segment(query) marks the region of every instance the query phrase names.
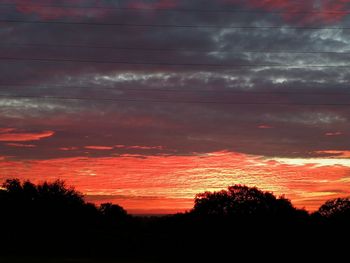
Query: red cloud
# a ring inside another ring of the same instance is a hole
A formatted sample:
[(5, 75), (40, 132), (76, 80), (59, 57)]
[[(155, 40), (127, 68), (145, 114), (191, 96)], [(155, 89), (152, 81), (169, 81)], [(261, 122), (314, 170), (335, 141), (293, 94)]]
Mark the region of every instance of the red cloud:
[(272, 129), (273, 127), (269, 125), (263, 124), (261, 125), (259, 125), (258, 128), (261, 129)]
[(8, 143), (5, 145), (15, 147), (29, 148), (33, 148), (38, 146), (31, 144), (12, 143)]
[(23, 132), (17, 131), (14, 129), (10, 129), (6, 128), (0, 130), (0, 141), (13, 142), (14, 142), (34, 141), (49, 137), (55, 134), (56, 133), (52, 131), (32, 132)]
[(11, 132), (15, 130), (14, 128), (0, 128), (0, 133), (7, 133)]

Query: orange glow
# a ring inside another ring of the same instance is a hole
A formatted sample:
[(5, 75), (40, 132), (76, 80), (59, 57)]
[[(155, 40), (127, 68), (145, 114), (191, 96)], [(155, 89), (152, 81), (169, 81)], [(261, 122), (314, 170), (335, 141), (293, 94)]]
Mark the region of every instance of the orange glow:
[(205, 154), (197, 154), (190, 156), (155, 156), (123, 155), (119, 157), (99, 158), (80, 157), (45, 160), (35, 160), (19, 161), (8, 158), (0, 159), (0, 169), (1, 179), (12, 177), (23, 179), (29, 179), (35, 182), (46, 180), (50, 181), (59, 178), (65, 180), (69, 185), (73, 185), (87, 196), (87, 200), (98, 203), (112, 201), (121, 205), (133, 213), (165, 213), (188, 210), (192, 207), (195, 194), (201, 192), (219, 190), (233, 184), (245, 184), (249, 186), (256, 186), (264, 190), (272, 191), (277, 195), (285, 194), (297, 207), (305, 207), (309, 210), (314, 210), (327, 199), (350, 193), (350, 165), (329, 165), (320, 158), (314, 158), (311, 162), (306, 159), (275, 159), (229, 152), (217, 152)]
[(34, 141), (49, 137), (54, 135), (53, 131), (32, 132), (19, 132), (14, 129), (1, 129), (0, 132), (0, 141), (16, 142), (33, 141)]

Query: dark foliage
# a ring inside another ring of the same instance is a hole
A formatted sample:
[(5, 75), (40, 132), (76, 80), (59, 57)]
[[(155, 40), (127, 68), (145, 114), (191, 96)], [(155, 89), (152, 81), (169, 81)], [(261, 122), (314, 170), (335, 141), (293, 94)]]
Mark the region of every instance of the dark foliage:
[(271, 192), (264, 192), (254, 187), (251, 188), (246, 186), (238, 185), (228, 187), (228, 190), (223, 190), (219, 192), (207, 192), (196, 195), (194, 207), (192, 213), (202, 216), (210, 216), (229, 217), (233, 219), (251, 219), (255, 220), (272, 219), (276, 219), (281, 220), (294, 218), (302, 215), (306, 215), (306, 211), (295, 209), (289, 200), (283, 197), (276, 198)]
[[(268, 259), (277, 252), (288, 254), (293, 247), (293, 253), (316, 253), (321, 250), (330, 252), (332, 248), (339, 249), (341, 245), (336, 238), (340, 232), (344, 237), (349, 234), (349, 219), (350, 203), (349, 199), (343, 198), (328, 201), (315, 213), (310, 216), (306, 211), (297, 209), (284, 197), (276, 197), (271, 193), (240, 185), (235, 185), (219, 192), (207, 192), (196, 195), (194, 207), (190, 212), (160, 217), (132, 217), (119, 205), (108, 203), (103, 204), (98, 207), (84, 201), (83, 195), (71, 187), (67, 187), (63, 181), (47, 182), (36, 185), (28, 181), (22, 182), (16, 179), (5, 180), (0, 193), (0, 221), (1, 227), (0, 254), (8, 257), (21, 256), (38, 256), (42, 258), (61, 257), (75, 258), (79, 257), (100, 259), (104, 258), (136, 260), (143, 259), (160, 262), (185, 261), (193, 257), (195, 262), (212, 258), (214, 262), (227, 256), (235, 258), (244, 251), (254, 251), (246, 254), (251, 258), (255, 256)], [(317, 250), (313, 249), (310, 244), (317, 246)], [(332, 244), (326, 241), (332, 239)]]
[(320, 207), (316, 213), (316, 215), (320, 216), (321, 218), (330, 220), (331, 221), (342, 221), (350, 223), (350, 198), (335, 198), (337, 199), (332, 199), (327, 201)]

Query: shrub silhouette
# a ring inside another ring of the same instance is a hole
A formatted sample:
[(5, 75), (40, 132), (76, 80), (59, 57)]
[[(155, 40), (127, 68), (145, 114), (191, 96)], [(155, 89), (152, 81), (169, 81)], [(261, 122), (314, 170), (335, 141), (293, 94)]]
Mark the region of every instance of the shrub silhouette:
[(303, 213), (292, 206), (290, 201), (284, 197), (276, 198), (271, 192), (264, 192), (255, 187), (249, 187), (241, 185), (234, 185), (225, 190), (217, 192), (206, 192), (196, 195), (194, 207), (192, 213), (203, 216), (212, 216), (242, 218), (257, 218), (257, 219), (274, 217), (278, 218), (283, 217), (289, 217), (298, 213)]

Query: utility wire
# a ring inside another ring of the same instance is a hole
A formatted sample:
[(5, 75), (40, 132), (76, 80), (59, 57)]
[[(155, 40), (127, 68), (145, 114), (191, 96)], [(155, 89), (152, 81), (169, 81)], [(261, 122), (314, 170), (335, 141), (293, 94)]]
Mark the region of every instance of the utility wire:
[(127, 102), (150, 103), (168, 103), (173, 104), (171, 103), (178, 104), (209, 104), (232, 105), (265, 105), (270, 106), (268, 105), (285, 106), (340, 106), (350, 106), (350, 103), (303, 103), (285, 102), (287, 103), (281, 102), (238, 102), (216, 101), (186, 100), (146, 100), (128, 99), (106, 98), (99, 98), (77, 97), (51, 96), (45, 96), (23, 95), (0, 95), (0, 98), (21, 99), (42, 99), (65, 100), (91, 101), (119, 102)]
[(99, 46), (79, 44), (51, 44), (29, 43), (0, 43), (0, 47), (30, 47), (53, 48), (63, 48), (82, 49), (80, 48), (93, 49), (118, 50), (123, 51), (127, 50), (134, 51), (160, 52), (179, 52), (202, 53), (218, 53), (231, 54), (254, 53), (275, 53), (279, 54), (283, 53), (288, 54), (331, 54), (350, 55), (350, 51), (320, 51), (308, 50), (304, 51), (286, 50), (275, 50), (271, 49), (257, 50), (230, 50), (226, 51), (220, 50), (199, 49), (177, 48), (161, 48), (129, 47), (107, 46)]
[[(99, 6), (91, 5), (87, 6), (67, 5), (38, 4), (37, 3), (29, 4), (22, 4), (0, 3), (0, 7), (11, 7), (34, 8), (46, 8), (79, 9), (94, 9), (103, 10), (118, 11), (141, 12), (165, 12), (188, 13), (246, 13), (279, 14), (345, 14), (343, 15), (350, 14), (350, 11), (318, 11), (314, 10), (308, 11), (290, 11), (276, 10), (262, 11), (258, 10), (236, 9), (206, 9), (184, 8), (168, 8), (146, 7), (127, 7), (105, 6)], [(292, 7), (297, 7), (300, 5), (292, 5)]]
[(191, 29), (233, 29), (254, 30), (267, 29), (271, 30), (275, 29), (280, 30), (350, 30), (350, 27), (322, 27), (300, 26), (295, 26), (297, 27), (289, 26), (238, 26), (216, 25), (200, 25), (182, 24), (184, 25), (176, 24), (134, 24), (124, 23), (102, 22), (99, 23), (95, 22), (75, 22), (52, 20), (53, 21), (30, 20), (4, 19), (0, 19), (0, 23), (10, 23), (31, 24), (54, 25), (71, 25), (94, 26), (113, 26), (122, 27), (151, 28), (160, 28)]
[(257, 67), (290, 68), (296, 68), (294, 69), (303, 68), (346, 68), (350, 67), (350, 65), (314, 65), (308, 64), (302, 65), (270, 64), (227, 64), (191, 63), (180, 63), (158, 62), (139, 62), (119, 61), (97, 60), (75, 59), (70, 59), (48, 58), (35, 58), (13, 57), (8, 57), (4, 56), (0, 58), (0, 60), (15, 61), (24, 61), (47, 62), (59, 62), (82, 63), (110, 64), (136, 65), (145, 66), (167, 66), (176, 67), (180, 66), (189, 67), (193, 66), (196, 67), (208, 67), (225, 68), (229, 67), (236, 68), (248, 68)]
[(166, 88), (162, 89), (158, 88), (140, 88), (118, 87), (92, 86), (77, 86), (55, 85), (51, 85), (39, 84), (41, 85), (33, 84), (9, 84), (1, 83), (0, 87), (27, 87), (40, 89), (44, 88), (72, 89), (77, 89), (94, 90), (92, 89), (101, 90), (107, 90), (129, 92), (127, 91), (148, 92), (157, 92), (172, 93), (176, 92), (183, 93), (213, 93), (222, 94), (222, 93), (246, 95), (282, 95), (312, 95), (316, 96), (323, 95), (350, 95), (350, 91), (340, 92), (323, 92), (318, 90), (313, 92), (309, 91), (296, 92), (288, 91), (256, 91), (247, 90), (249, 91), (239, 90), (227, 90), (229, 89), (221, 90), (215, 90), (193, 89), (182, 89)]

